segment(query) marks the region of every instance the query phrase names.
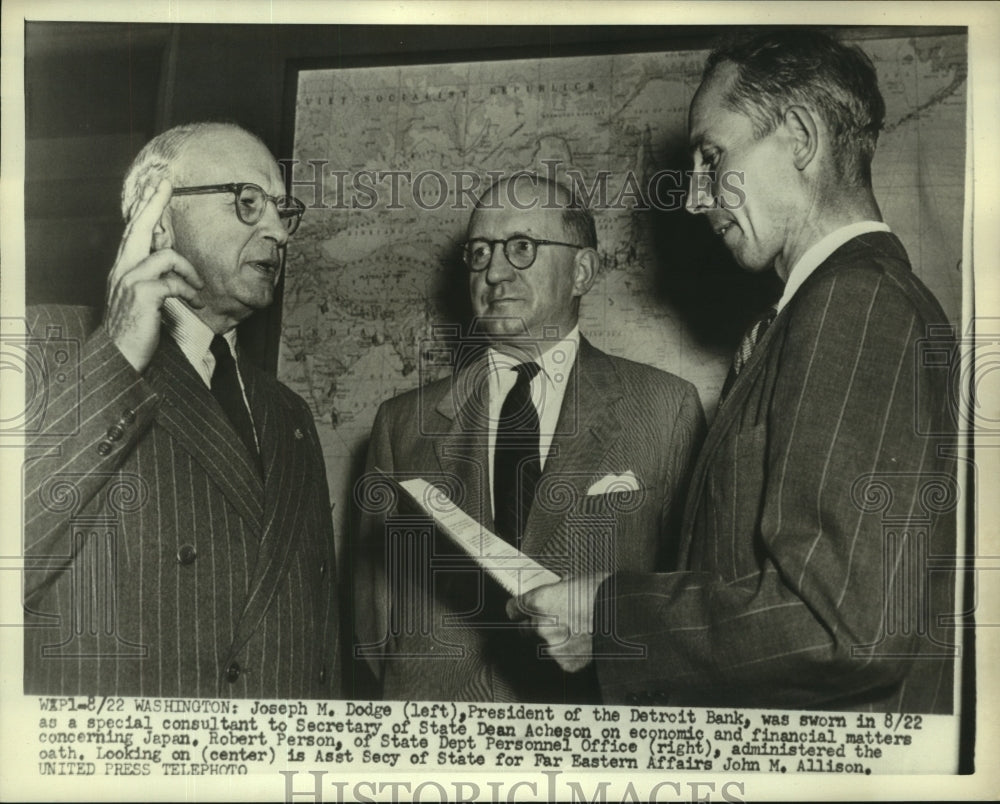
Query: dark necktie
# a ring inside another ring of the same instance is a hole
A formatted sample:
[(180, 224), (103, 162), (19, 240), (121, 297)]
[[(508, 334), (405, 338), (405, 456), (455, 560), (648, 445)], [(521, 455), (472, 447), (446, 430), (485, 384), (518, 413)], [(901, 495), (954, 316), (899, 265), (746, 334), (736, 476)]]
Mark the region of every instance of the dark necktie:
[(504, 400), (498, 421), (494, 461), (494, 496), (496, 532), (510, 543), (519, 547), (526, 519), (532, 504), (541, 470), (539, 450), (539, 418), (531, 398), (530, 383), (540, 369), (536, 363), (530, 362), (514, 367), (518, 375), (514, 386)]
[(211, 390), (254, 461), (259, 471), (261, 470), (260, 457), (248, 408), (245, 402), (237, 371), (236, 364), (226, 340), (219, 334), (213, 338), (210, 349), (216, 363), (211, 382)]
[(720, 400), (724, 400), (728, 394), (737, 377), (749, 360), (751, 355), (757, 344), (763, 336), (777, 314), (777, 309), (772, 306), (756, 319), (744, 335), (735, 353), (720, 396)]

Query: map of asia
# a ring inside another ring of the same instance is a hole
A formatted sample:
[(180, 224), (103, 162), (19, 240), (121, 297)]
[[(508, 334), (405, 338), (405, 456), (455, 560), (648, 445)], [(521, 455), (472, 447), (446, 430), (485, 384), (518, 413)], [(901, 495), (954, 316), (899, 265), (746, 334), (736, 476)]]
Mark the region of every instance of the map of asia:
[[(684, 147), (687, 110), (707, 52), (697, 51), (301, 71), (298, 78), (293, 171), (296, 193), (309, 207), (287, 257), (278, 377), (306, 399), (313, 411), (324, 448), (339, 541), (346, 532), (351, 488), (362, 468), (369, 431), (381, 401), (449, 373), (453, 367), (435, 343), (465, 328), (463, 296), (468, 283), (457, 258), (474, 199), (494, 177), (523, 169), (558, 176), (590, 192), (598, 226), (602, 273), (581, 308), (581, 331), (602, 350), (669, 370), (695, 383), (711, 416), (734, 344), (712, 343), (691, 333), (674, 301), (658, 289), (658, 276), (672, 255), (656, 238), (658, 216), (682, 213), (684, 183), (664, 168), (666, 149)], [(916, 271), (936, 295), (953, 323), (960, 325), (962, 310), (962, 252), (967, 76), (966, 36), (957, 35), (859, 41), (876, 65), (888, 110), (873, 169), (876, 193), (885, 218), (907, 248)]]

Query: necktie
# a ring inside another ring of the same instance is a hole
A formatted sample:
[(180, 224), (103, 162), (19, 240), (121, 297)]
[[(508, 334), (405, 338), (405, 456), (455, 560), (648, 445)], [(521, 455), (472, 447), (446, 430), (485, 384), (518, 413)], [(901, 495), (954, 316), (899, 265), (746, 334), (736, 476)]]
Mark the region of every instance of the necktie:
[(527, 516), (532, 504), (541, 470), (539, 450), (539, 418), (531, 398), (530, 383), (540, 369), (536, 363), (530, 362), (513, 368), (519, 376), (504, 401), (498, 422), (494, 461), (494, 498), (496, 532), (513, 545), (519, 546)]
[(757, 344), (777, 315), (777, 309), (772, 306), (760, 316), (756, 320), (744, 335), (733, 357), (731, 366), (724, 383), (720, 399), (725, 399), (734, 383), (736, 378), (748, 361)]
[(245, 401), (237, 372), (236, 364), (226, 340), (219, 334), (213, 338), (210, 349), (216, 363), (211, 382), (211, 390), (260, 471), (260, 458), (254, 433), (252, 421)]

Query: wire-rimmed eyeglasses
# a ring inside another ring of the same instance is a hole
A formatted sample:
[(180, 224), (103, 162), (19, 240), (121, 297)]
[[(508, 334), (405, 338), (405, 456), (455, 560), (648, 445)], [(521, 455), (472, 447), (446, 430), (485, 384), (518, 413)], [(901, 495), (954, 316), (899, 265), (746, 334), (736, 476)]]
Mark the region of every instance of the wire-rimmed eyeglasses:
[(485, 270), (490, 264), (494, 247), (498, 244), (503, 244), (503, 251), (506, 258), (515, 269), (522, 270), (531, 267), (537, 256), (538, 245), (554, 245), (580, 249), (586, 247), (576, 244), (537, 238), (519, 234), (505, 239), (492, 240), (481, 238), (471, 239), (463, 244), (462, 252), (465, 264), (473, 273)]
[(235, 198), (235, 210), (240, 221), (248, 225), (255, 225), (263, 217), (268, 200), (274, 203), (280, 220), (290, 235), (295, 232), (305, 211), (305, 204), (292, 196), (269, 196), (258, 184), (241, 182), (227, 184), (181, 187), (172, 189), (173, 196), (221, 193), (232, 193)]

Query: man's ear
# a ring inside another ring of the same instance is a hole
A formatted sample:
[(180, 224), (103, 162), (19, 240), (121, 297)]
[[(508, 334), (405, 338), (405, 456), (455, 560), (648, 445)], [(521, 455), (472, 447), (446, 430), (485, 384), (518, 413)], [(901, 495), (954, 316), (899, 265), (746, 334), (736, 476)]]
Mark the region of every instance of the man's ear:
[(793, 153), (793, 162), (797, 170), (804, 170), (812, 161), (815, 157), (819, 147), (819, 137), (820, 131), (816, 119), (809, 109), (802, 106), (791, 106), (785, 112), (783, 124), (792, 141)]
[(171, 216), (171, 208), (167, 206), (153, 227), (151, 247), (153, 251), (156, 251), (172, 247), (174, 243), (174, 235)]
[(595, 249), (587, 247), (579, 250), (574, 259), (574, 275), (573, 296), (580, 297), (589, 292), (597, 277), (600, 263), (600, 258)]

